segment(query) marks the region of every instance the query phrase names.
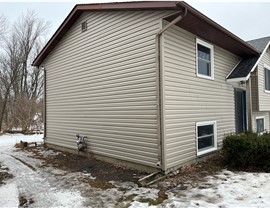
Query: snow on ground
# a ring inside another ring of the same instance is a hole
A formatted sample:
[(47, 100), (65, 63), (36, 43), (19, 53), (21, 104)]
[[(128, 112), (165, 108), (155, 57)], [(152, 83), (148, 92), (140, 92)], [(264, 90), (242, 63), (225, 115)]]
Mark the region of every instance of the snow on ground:
[(66, 189), (58, 188), (48, 182), (47, 177), (41, 172), (36, 171), (33, 167), (25, 165), (22, 161), (23, 161), (22, 153), (18, 152), (17, 153), (12, 151), (14, 145), (22, 140), (22, 141), (33, 142), (42, 142), (43, 135), (35, 135), (27, 136), (19, 134), (12, 135), (8, 135), (0, 136), (0, 162), (9, 168), (9, 172), (15, 177), (7, 181), (7, 185), (0, 185), (0, 207), (18, 207), (19, 203), (19, 196), (22, 196), (29, 200), (33, 201), (32, 207), (82, 207), (83, 200), (84, 200), (78, 190)]
[[(26, 198), (34, 201), (28, 207), (89, 207), (98, 208), (108, 207), (153, 208), (208, 207), (224, 208), (247, 207), (270, 207), (270, 174), (266, 173), (257, 173), (235, 172), (224, 170), (214, 175), (211, 175), (198, 182), (198, 186), (194, 188), (187, 184), (187, 190), (181, 190), (176, 187), (167, 191), (168, 199), (157, 205), (149, 205), (149, 202), (157, 199), (159, 190), (153, 187), (149, 188), (140, 187), (132, 182), (126, 182), (110, 181), (116, 188), (104, 190), (92, 187), (89, 184), (83, 183), (81, 179), (86, 178), (96, 181), (96, 178), (89, 173), (69, 173), (51, 166), (47, 167), (42, 167), (42, 161), (28, 156), (31, 154), (26, 151), (15, 151), (14, 144), (23, 141), (43, 143), (42, 139), (43, 135), (34, 135), (28, 136), (18, 134), (14, 135), (6, 135), (0, 136), (0, 164), (9, 168), (9, 172), (15, 176), (7, 181), (5, 185), (0, 185), (0, 207), (18, 207), (19, 202), (18, 198), (22, 195)], [(45, 151), (41, 152), (44, 156), (60, 154), (51, 150)], [(27, 164), (22, 163), (26, 160)]]
[(43, 142), (43, 134), (26, 135), (20, 134), (6, 134), (1, 136), (0, 137), (0, 151), (5, 146), (13, 147), (15, 144), (20, 142), (21, 140), (27, 142)]

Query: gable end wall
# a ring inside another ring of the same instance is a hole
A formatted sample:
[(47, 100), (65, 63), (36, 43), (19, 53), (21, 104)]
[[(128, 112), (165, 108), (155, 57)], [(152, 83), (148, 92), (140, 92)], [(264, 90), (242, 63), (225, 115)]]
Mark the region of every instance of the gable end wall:
[[(46, 143), (72, 149), (77, 149), (75, 135), (79, 134), (87, 137), (87, 151), (95, 154), (153, 167), (157, 167), (158, 157), (157, 114), (155, 46), (155, 36), (160, 28), (160, 18), (170, 13), (163, 11), (116, 11), (112, 12), (98, 12), (84, 13), (76, 22), (46, 59), (44, 64), (47, 72), (47, 138)], [(81, 32), (81, 21), (87, 21), (87, 31)]]

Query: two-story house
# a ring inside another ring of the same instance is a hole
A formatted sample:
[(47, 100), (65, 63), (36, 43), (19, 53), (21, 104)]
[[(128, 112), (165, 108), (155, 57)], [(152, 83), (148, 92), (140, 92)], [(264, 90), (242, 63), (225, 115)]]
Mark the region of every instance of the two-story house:
[[(247, 43), (184, 2), (173, 2), (136, 2), (76, 5), (34, 61), (33, 65), (45, 69), (45, 140), (47, 145), (52, 147), (77, 150), (75, 134), (87, 135), (85, 152), (91, 153), (100, 158), (112, 161), (123, 161), (138, 168), (146, 168), (159, 169), (167, 172), (216, 151), (225, 135), (234, 132), (242, 132), (250, 126), (255, 129), (269, 129), (269, 107), (266, 103), (269, 98), (269, 49), (263, 51)], [(266, 74), (267, 84), (263, 81)]]

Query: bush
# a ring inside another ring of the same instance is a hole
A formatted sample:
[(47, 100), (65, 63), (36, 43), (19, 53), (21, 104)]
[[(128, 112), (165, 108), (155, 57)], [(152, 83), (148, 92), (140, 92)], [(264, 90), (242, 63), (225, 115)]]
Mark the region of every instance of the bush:
[(269, 169), (270, 165), (270, 134), (265, 132), (262, 136), (252, 132), (246, 132), (245, 134), (235, 135), (230, 135), (226, 137), (223, 141), (222, 154), (224, 156), (225, 162), (228, 166), (235, 168), (258, 168)]

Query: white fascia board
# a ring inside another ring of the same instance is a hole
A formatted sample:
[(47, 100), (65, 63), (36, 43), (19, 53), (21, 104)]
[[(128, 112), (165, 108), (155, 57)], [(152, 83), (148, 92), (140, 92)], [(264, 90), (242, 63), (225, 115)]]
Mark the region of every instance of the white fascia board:
[(229, 83), (233, 83), (237, 82), (246, 81), (248, 80), (249, 76), (245, 77), (235, 78), (230, 79), (226, 79), (226, 82)]

